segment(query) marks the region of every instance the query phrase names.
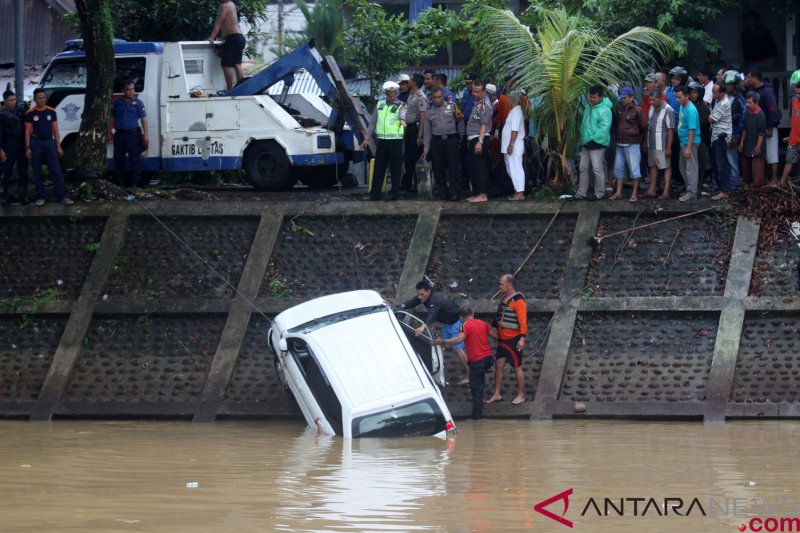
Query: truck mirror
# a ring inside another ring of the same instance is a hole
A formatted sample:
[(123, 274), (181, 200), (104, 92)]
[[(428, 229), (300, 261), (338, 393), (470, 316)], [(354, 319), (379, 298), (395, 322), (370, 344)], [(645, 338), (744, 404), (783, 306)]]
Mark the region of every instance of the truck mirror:
[(285, 352), (288, 351), (288, 346), (287, 342), (285, 338), (281, 338), (278, 343), (278, 347), (281, 352)]

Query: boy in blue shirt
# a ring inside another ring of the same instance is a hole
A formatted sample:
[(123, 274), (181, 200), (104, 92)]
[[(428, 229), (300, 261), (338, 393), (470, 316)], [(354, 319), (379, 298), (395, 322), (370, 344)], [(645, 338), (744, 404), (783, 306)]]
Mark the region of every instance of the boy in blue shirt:
[(686, 185), (686, 192), (679, 197), (679, 201), (684, 202), (697, 197), (699, 168), (698, 161), (698, 148), (701, 142), (699, 114), (695, 106), (689, 99), (689, 89), (685, 86), (680, 86), (674, 92), (679, 105), (678, 133), (681, 150), (679, 168)]

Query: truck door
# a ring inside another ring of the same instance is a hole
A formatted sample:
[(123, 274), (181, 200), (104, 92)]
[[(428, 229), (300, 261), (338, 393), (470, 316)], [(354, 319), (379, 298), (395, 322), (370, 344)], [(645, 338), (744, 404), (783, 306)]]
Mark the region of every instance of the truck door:
[(415, 330), (424, 322), (417, 317), (404, 311), (395, 311), (395, 315), (401, 325), (403, 331), (412, 347), (423, 364), (435, 380), (440, 386), (445, 387), (445, 382), (444, 361), (442, 346), (433, 346), (431, 343), (433, 339), (433, 334), (427, 326), (422, 334), (418, 336), (415, 335)]

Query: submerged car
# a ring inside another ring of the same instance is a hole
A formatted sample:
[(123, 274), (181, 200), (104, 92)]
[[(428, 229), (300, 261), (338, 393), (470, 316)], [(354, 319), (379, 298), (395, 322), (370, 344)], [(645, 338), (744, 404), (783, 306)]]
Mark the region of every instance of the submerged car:
[(455, 433), (455, 426), (437, 383), (444, 385), (442, 347), (430, 345), (432, 338), (429, 330), (417, 337), (414, 329), (422, 322), (412, 315), (391, 309), (376, 291), (360, 290), (321, 297), (293, 307), (279, 314), (274, 320), (269, 332), (269, 345), (274, 355), (276, 369), (285, 386), (291, 390), (308, 424), (323, 433), (353, 438), (365, 437), (448, 436)]

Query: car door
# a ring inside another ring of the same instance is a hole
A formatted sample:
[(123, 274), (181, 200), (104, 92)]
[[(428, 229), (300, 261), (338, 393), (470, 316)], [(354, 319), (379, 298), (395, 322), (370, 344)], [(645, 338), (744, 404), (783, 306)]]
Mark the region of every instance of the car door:
[[(395, 316), (398, 320), (405, 335), (420, 360), (434, 379), (441, 387), (445, 387), (444, 359), (442, 346), (432, 346), (433, 333), (423, 321), (414, 315), (407, 312), (406, 311), (395, 311)], [(421, 325), (426, 325), (422, 335), (416, 336), (416, 329)]]

